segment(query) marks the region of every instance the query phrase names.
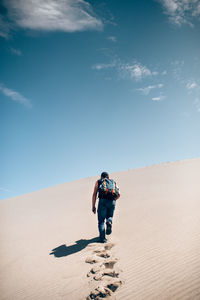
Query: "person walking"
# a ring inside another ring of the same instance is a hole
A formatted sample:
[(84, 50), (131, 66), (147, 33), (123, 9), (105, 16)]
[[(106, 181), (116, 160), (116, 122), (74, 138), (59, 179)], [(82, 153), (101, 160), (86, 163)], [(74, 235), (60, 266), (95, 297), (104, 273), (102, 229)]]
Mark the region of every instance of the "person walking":
[[(107, 172), (103, 172), (100, 179), (96, 181), (92, 198), (92, 211), (95, 215), (96, 213), (96, 203), (97, 193), (99, 199), (97, 212), (98, 214), (98, 225), (100, 242), (104, 243), (107, 241), (106, 236), (106, 235), (110, 235), (112, 231), (112, 223), (116, 202), (116, 201), (120, 196), (119, 188), (118, 187), (115, 181), (111, 179), (109, 179), (109, 175)], [(105, 228), (105, 218), (106, 220), (106, 231)]]

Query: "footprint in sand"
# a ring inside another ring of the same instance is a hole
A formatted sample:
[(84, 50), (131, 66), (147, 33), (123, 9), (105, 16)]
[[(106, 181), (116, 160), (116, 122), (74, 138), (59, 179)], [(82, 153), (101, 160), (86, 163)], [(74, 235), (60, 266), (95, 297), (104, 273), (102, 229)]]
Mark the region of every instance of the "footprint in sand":
[(104, 249), (106, 250), (110, 250), (113, 246), (114, 248), (114, 243), (109, 243), (105, 244)]
[(95, 289), (94, 289), (86, 299), (87, 300), (95, 299), (98, 300), (102, 298), (103, 298), (110, 299), (108, 298), (113, 299), (109, 297), (112, 295), (111, 294), (111, 290), (103, 286), (99, 286)]
[(100, 261), (93, 256), (89, 256), (91, 257), (87, 257), (85, 261), (87, 263), (94, 264), (99, 262)]
[(119, 272), (114, 271), (116, 270), (111, 269), (107, 269), (103, 272), (103, 276), (117, 277), (118, 279), (119, 276)]
[(120, 286), (122, 282), (119, 278), (120, 273), (118, 270), (114, 269), (114, 267), (117, 262), (117, 258), (114, 258), (110, 250), (111, 250), (114, 245), (113, 243), (108, 243), (103, 247), (99, 247), (93, 251), (93, 252), (92, 256), (88, 257), (85, 262), (92, 264), (94, 263), (98, 264), (96, 265), (88, 272), (87, 277), (91, 277), (93, 281), (101, 281), (101, 284), (97, 286), (94, 290), (92, 290), (89, 296), (87, 296), (86, 300), (90, 300), (94, 299), (99, 300), (103, 298), (107, 299), (108, 300), (110, 299), (114, 300), (115, 298), (113, 294)]
[(87, 277), (96, 276), (98, 274), (102, 274), (101, 269), (101, 267), (100, 266), (96, 266), (94, 267), (87, 273)]
[(121, 280), (116, 280), (111, 282), (107, 285), (107, 289), (108, 288), (113, 292), (114, 292), (121, 286), (122, 282)]
[(105, 250), (98, 252), (96, 255), (103, 258), (109, 258), (111, 255), (112, 254), (108, 251)]
[(103, 264), (105, 267), (106, 268), (113, 269), (113, 268), (117, 261), (117, 259), (113, 259), (115, 260), (108, 260), (103, 263)]
[(93, 255), (86, 258), (85, 262), (88, 263), (92, 264), (100, 262), (99, 261), (99, 259), (95, 256), (97, 256), (101, 258), (107, 258), (111, 257), (111, 254), (109, 250), (115, 245), (111, 243), (106, 245), (102, 248), (102, 247), (97, 249), (93, 251)]
[(113, 294), (121, 285), (122, 283), (122, 281), (118, 280), (117, 280), (101, 285), (94, 289), (86, 299), (87, 300), (89, 300), (94, 299), (99, 300), (103, 298), (108, 299), (106, 300), (110, 299), (114, 300), (115, 298)]

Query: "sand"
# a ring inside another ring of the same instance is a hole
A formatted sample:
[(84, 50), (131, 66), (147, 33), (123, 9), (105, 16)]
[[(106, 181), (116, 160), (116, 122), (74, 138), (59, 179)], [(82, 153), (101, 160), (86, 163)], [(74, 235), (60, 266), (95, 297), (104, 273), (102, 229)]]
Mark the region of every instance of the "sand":
[(106, 244), (97, 243), (96, 239), (98, 235), (96, 215), (91, 212), (91, 198), (96, 177), (88, 178), (56, 186), (28, 194), (0, 201), (0, 299), (4, 300), (41, 299), (64, 299), (69, 300), (98, 299), (103, 299), (158, 300), (191, 300), (200, 299), (200, 176), (200, 159), (193, 159), (183, 161), (168, 163), (111, 174), (121, 188), (121, 197), (117, 202), (113, 225), (113, 231)]

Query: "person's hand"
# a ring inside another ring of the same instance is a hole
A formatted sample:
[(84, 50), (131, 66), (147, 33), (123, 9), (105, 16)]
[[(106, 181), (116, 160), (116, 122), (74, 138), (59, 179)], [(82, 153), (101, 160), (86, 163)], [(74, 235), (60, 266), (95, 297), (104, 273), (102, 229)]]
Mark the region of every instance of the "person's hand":
[(94, 207), (96, 206), (92, 207), (92, 211), (95, 215), (96, 213), (96, 207)]

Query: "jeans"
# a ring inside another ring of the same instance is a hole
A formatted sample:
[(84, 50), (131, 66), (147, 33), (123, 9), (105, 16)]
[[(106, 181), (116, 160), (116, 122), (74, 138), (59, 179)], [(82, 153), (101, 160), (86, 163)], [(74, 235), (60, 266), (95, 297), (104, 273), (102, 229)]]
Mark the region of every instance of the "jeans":
[(116, 202), (116, 200), (100, 199), (99, 198), (98, 208), (97, 213), (98, 211), (98, 226), (100, 237), (101, 240), (105, 239), (105, 227), (104, 222), (106, 218), (106, 222), (109, 222), (109, 220), (112, 224), (112, 220), (115, 208)]

